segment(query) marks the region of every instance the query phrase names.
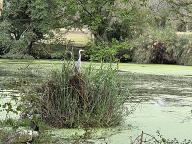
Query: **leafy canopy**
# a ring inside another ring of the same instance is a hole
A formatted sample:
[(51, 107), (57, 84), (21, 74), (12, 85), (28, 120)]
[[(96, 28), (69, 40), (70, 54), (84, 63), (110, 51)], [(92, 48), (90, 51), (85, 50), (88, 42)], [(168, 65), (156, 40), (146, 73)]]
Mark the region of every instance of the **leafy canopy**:
[(40, 0), (5, 0), (4, 3), (3, 12), (0, 21), (0, 29), (2, 29), (0, 37), (0, 46), (1, 54), (6, 53), (10, 55), (11, 56), (21, 54), (21, 55), (30, 54), (32, 45), (36, 40), (42, 39), (44, 34), (48, 34), (52, 28), (53, 29), (57, 24), (57, 20), (55, 20), (55, 15), (57, 8), (57, 1), (51, 0), (42, 1)]
[(67, 25), (74, 27), (82, 28), (86, 24), (90, 30), (94, 35), (96, 43), (102, 41), (111, 42), (112, 38), (116, 38), (118, 40), (124, 39), (127, 37), (131, 37), (131, 34), (132, 36), (134, 30), (135, 30), (142, 25), (140, 24), (145, 21), (145, 13), (142, 9), (144, 1), (146, 0), (138, 0), (134, 1), (130, 0), (98, 0), (92, 1), (88, 0), (71, 0), (67, 2), (67, 6), (65, 10), (65, 14), (66, 24)]
[(0, 29), (4, 29), (1, 33), (0, 40), (0, 50), (2, 54), (12, 53), (14, 55), (19, 53), (22, 54), (31, 54), (32, 48), (32, 44), (37, 41), (44, 38), (45, 34), (50, 34), (50, 30), (57, 28), (65, 27), (69, 29), (73, 27), (82, 29), (86, 24), (94, 36), (95, 44), (97, 45), (101, 43), (107, 43), (109, 47), (114, 38), (118, 41), (123, 42), (127, 39), (139, 36), (142, 32), (142, 27), (145, 22), (147, 13), (144, 9), (145, 4), (146, 0), (97, 0), (93, 1), (89, 0), (69, 0), (65, 1), (61, 0), (43, 0), (45, 1), (37, 0), (5, 0), (4, 3), (4, 8), (0, 22)]

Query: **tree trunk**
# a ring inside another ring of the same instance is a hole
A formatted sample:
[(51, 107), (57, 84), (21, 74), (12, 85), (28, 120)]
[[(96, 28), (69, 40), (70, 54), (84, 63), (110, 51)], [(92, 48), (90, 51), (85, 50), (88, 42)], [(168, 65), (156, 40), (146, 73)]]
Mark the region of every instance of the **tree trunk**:
[(27, 53), (30, 55), (33, 55), (32, 48), (33, 42), (32, 42), (28, 45), (27, 49)]

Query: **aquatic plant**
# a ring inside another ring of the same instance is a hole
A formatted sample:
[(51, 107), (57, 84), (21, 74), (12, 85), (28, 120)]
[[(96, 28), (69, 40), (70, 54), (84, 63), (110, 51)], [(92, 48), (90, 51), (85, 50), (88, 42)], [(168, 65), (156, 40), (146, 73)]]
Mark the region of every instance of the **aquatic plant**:
[(150, 144), (148, 143), (155, 144), (190, 144), (192, 142), (191, 140), (187, 140), (185, 139), (181, 142), (178, 141), (177, 138), (171, 139), (173, 140), (169, 139), (168, 139), (164, 137), (163, 136), (160, 132), (161, 131), (157, 130), (157, 137), (156, 137), (153, 135), (146, 133), (142, 131), (141, 135), (140, 135), (130, 144)]
[(41, 90), (42, 96), (40, 101), (40, 110), (41, 118), (48, 124), (57, 127), (99, 127), (114, 126), (119, 124), (122, 120), (124, 114), (125, 108), (123, 105), (125, 101), (129, 95), (128, 89), (124, 87), (118, 79), (118, 68), (113, 69), (111, 65), (106, 66), (101, 63), (100, 67), (96, 68), (92, 65), (86, 68), (81, 72), (74, 71), (75, 69), (73, 61), (67, 61), (63, 63), (62, 71), (56, 70), (53, 71), (50, 78), (44, 83)]

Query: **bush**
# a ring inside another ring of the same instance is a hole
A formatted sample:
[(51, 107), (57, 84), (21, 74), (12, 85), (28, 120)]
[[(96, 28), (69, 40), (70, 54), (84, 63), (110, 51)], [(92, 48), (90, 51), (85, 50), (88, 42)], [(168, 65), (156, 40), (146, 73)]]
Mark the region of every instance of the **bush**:
[(123, 61), (127, 61), (129, 58), (129, 44), (126, 42), (121, 42), (115, 39), (112, 39), (112, 41), (109, 45), (107, 42), (101, 41), (103, 42), (98, 43), (98, 45), (95, 45), (91, 43), (88, 44), (88, 48), (87, 50), (89, 55), (91, 56), (90, 59), (96, 61), (100, 61), (100, 60), (108, 62), (111, 61), (116, 61), (118, 60)]
[(189, 54), (192, 49), (189, 42), (191, 38), (190, 36), (178, 35), (176, 33), (173, 29), (169, 28), (159, 29), (161, 28), (157, 29), (148, 29), (148, 30), (144, 35), (133, 41), (134, 48), (133, 46), (132, 51), (132, 61), (139, 63), (158, 63), (173, 64), (177, 64), (192, 65), (190, 61), (190, 56)]
[(41, 112), (41, 116), (44, 121), (48, 124), (57, 127), (99, 127), (114, 126), (118, 125), (121, 121), (123, 117), (125, 109), (123, 105), (125, 101), (128, 96), (128, 90), (122, 86), (121, 82), (118, 79), (118, 70), (111, 67), (113, 66), (104, 66), (103, 64), (97, 69), (91, 65), (84, 69), (82, 73), (75, 71), (74, 62), (68, 61), (63, 64), (61, 71), (53, 71), (51, 76), (47, 82), (43, 86), (41, 91), (43, 95), (40, 102)]

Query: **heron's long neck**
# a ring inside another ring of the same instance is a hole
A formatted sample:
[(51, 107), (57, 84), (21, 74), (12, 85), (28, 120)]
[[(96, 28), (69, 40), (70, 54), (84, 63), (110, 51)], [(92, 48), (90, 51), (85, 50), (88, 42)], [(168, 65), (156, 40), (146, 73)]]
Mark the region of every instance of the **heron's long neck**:
[(79, 51), (79, 58), (81, 61), (81, 53)]

